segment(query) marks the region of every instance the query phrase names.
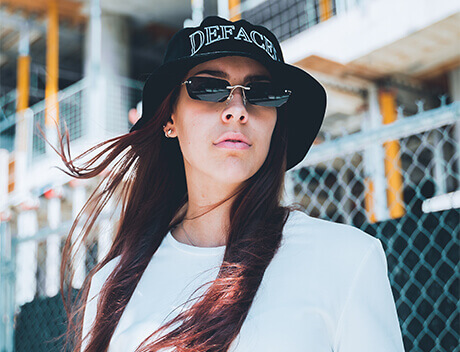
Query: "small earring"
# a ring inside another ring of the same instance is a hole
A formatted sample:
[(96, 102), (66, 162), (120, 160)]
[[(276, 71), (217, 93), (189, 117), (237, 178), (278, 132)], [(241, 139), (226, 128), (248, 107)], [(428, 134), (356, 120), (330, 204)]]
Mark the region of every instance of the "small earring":
[(172, 131), (173, 130), (169, 129), (167, 130), (169, 131), (165, 132), (165, 136), (168, 138), (171, 138), (170, 135)]

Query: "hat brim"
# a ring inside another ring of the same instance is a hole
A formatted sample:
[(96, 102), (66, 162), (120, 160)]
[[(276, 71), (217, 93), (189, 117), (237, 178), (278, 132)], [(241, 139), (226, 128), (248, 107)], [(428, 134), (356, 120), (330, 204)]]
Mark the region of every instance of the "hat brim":
[(261, 62), (281, 84), (292, 91), (291, 95), (286, 105), (288, 125), (287, 171), (303, 160), (311, 147), (321, 127), (324, 118), (327, 102), (326, 92), (322, 85), (307, 72), (293, 65), (269, 59), (264, 60), (247, 52), (219, 51), (220, 52), (198, 54), (192, 57), (188, 57), (160, 66), (150, 74), (144, 85), (142, 96), (142, 117), (131, 127), (130, 132), (140, 129), (152, 117), (163, 100), (180, 82), (179, 81), (191, 68), (203, 62), (226, 56), (245, 56)]

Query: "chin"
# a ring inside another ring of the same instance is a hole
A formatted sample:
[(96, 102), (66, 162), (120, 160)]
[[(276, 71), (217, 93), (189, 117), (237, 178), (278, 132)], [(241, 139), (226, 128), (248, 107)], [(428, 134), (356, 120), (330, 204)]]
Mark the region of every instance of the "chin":
[(231, 183), (231, 184), (244, 182), (245, 181), (254, 175), (258, 171), (255, 168), (246, 166), (242, 164), (237, 164), (233, 163), (229, 164), (225, 163), (216, 168), (211, 172), (216, 176), (214, 177), (223, 183)]

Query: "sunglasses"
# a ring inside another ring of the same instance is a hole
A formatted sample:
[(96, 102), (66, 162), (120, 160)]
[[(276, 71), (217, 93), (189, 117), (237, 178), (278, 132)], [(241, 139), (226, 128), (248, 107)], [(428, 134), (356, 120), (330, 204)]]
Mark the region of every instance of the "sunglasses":
[(187, 92), (192, 99), (210, 102), (222, 102), (227, 100), (227, 104), (233, 97), (233, 90), (239, 87), (242, 88), (243, 96), (243, 101), (245, 105), (247, 101), (252, 104), (261, 106), (272, 107), (279, 107), (288, 101), (291, 91), (280, 87), (271, 82), (251, 82), (247, 86), (237, 85), (231, 86), (228, 81), (216, 78), (194, 76), (181, 83), (186, 85)]

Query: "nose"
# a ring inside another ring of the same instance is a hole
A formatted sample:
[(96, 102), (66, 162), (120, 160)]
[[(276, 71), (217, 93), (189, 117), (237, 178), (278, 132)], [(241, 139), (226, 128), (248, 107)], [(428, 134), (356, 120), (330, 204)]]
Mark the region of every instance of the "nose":
[(226, 107), (222, 113), (222, 117), (223, 121), (228, 123), (234, 116), (237, 119), (241, 122), (246, 123), (248, 119), (248, 113), (246, 109), (246, 101), (244, 93), (242, 87), (240, 90), (237, 86), (231, 92), (226, 102)]

